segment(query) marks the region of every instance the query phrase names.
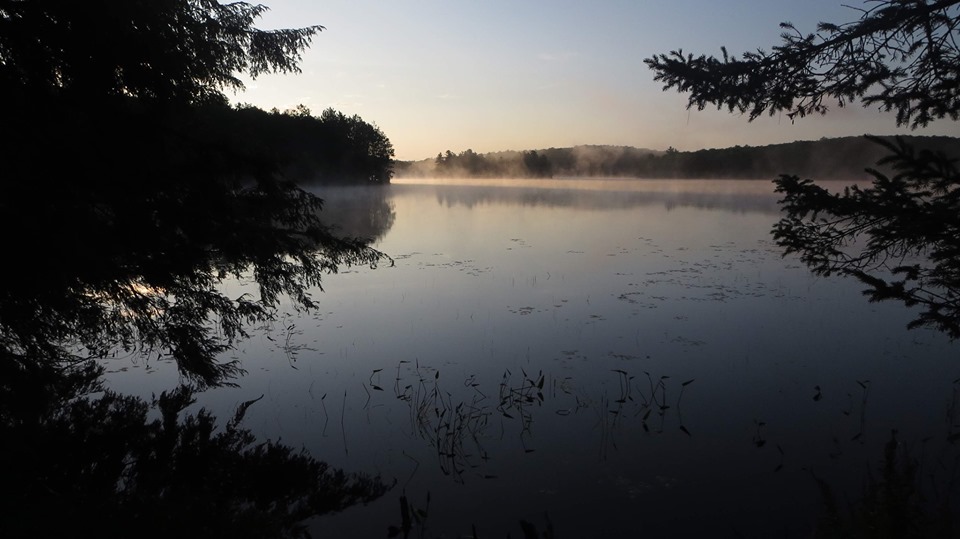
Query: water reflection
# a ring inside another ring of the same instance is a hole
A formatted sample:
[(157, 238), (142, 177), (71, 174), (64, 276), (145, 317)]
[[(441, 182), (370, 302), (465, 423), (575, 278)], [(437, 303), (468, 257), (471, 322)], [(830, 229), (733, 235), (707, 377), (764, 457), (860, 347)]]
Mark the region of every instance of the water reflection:
[[(0, 327), (3, 350), (19, 362), (73, 362), (125, 353), (173, 358), (181, 374), (194, 383), (209, 386), (227, 383), (243, 371), (237, 362), (221, 360), (234, 339), (245, 337), (248, 325), (271, 320), (280, 297), (288, 297), (303, 307), (315, 306), (309, 292), (327, 275), (345, 266), (378, 263), (385, 255), (367, 246), (370, 238), (379, 237), (392, 223), (392, 214), (382, 197), (369, 195), (348, 207), (354, 222), (340, 220), (337, 231), (322, 223), (328, 212), (322, 212), (316, 199), (288, 184), (227, 187), (213, 194), (178, 197), (157, 186), (145, 199), (131, 198), (58, 206), (39, 198), (6, 200), (0, 227), (24, 232), (11, 235), (9, 250), (19, 258), (0, 285)], [(256, 284), (256, 292), (227, 297), (220, 286), (224, 281), (243, 277)], [(67, 239), (51, 244), (51, 238)]]
[[(658, 435), (673, 427), (688, 436), (693, 435), (684, 425), (681, 405), (684, 393), (695, 379), (672, 384), (668, 375), (656, 377), (645, 371), (638, 376), (621, 369), (613, 369), (608, 377), (617, 380), (616, 387), (601, 388), (598, 395), (591, 383), (581, 387), (570, 375), (559, 379), (539, 371), (535, 375), (529, 374), (521, 367), (518, 374), (506, 369), (496, 387), (485, 387), (478, 376), (472, 374), (462, 381), (454, 381), (452, 392), (441, 381), (441, 371), (402, 360), (397, 366), (392, 395), (409, 406), (409, 429), (436, 450), (436, 464), (441, 472), (460, 484), (470, 479), (496, 479), (497, 475), (483, 468), (492, 457), (487, 447), (492, 441), (514, 435), (523, 453), (536, 452), (538, 444), (551, 441), (537, 438), (534, 433), (536, 411), (545, 408), (562, 417), (586, 414), (593, 420), (599, 447), (598, 457), (605, 461), (609, 452), (616, 449), (616, 437), (635, 423), (647, 434)], [(375, 369), (367, 385), (371, 391), (384, 391), (379, 385), (382, 369)]]
[[(776, 200), (767, 182), (656, 183), (620, 182), (494, 185), (399, 184), (373, 193), (350, 189), (329, 191), (326, 225), (341, 226), (341, 234), (377, 238), (376, 248), (392, 256), (396, 266), (374, 270), (362, 266), (326, 276), (316, 309), (305, 313), (281, 302), (273, 321), (255, 326), (218, 360), (237, 360), (248, 373), (236, 387), (220, 387), (192, 396), (214, 416), (231, 417), (241, 405), (250, 434), (304, 448), (336, 468), (375, 473), (398, 486), (370, 503), (307, 522), (316, 536), (500, 536), (551, 529), (564, 536), (766, 536), (809, 537), (823, 511), (818, 478), (839, 496), (861, 499), (864, 470), (875, 469), (895, 427), (899, 445), (926, 464), (928, 500), (950, 500), (958, 455), (955, 411), (944, 422), (943, 409), (958, 410), (956, 353), (947, 340), (930, 331), (905, 332), (909, 314), (892, 306), (864, 303), (855, 284), (813, 277), (793, 260), (782, 258), (767, 234), (777, 216), (761, 207)], [(105, 359), (107, 389), (141, 395), (137, 410), (151, 407), (149, 395), (169, 388), (155, 361), (132, 365), (129, 358)], [(225, 297), (239, 296), (257, 286), (244, 276), (218, 285)], [(155, 436), (168, 427), (134, 417), (128, 423)], [(372, 211), (333, 216), (347, 201), (363, 201)], [(182, 424), (202, 424), (193, 407), (177, 411)], [(878, 491), (896, 478), (877, 480)]]
[(183, 386), (150, 400), (103, 391), (98, 382), (101, 372), (92, 364), (65, 371), (38, 364), (28, 373), (3, 360), (3, 381), (0, 385), (0, 458), (6, 464), (4, 475), (5, 492), (0, 531), (4, 537), (190, 537), (211, 535), (237, 537), (301, 537), (306, 529), (303, 520), (377, 499), (389, 489), (378, 477), (345, 474), (303, 452), (276, 442), (261, 443), (253, 432), (240, 426), (246, 411), (255, 401), (243, 403), (230, 420), (221, 425), (205, 410), (186, 411), (195, 401), (194, 391)]
[(380, 240), (393, 226), (396, 216), (389, 186), (378, 186), (372, 189), (368, 186), (327, 186), (311, 188), (311, 191), (324, 201), (320, 215), (321, 220), (345, 236), (362, 238), (374, 242)]
[[(226, 415), (231, 420), (219, 423), (213, 413), (193, 407), (200, 389), (234, 385), (244, 369), (239, 360), (222, 356), (255, 325), (275, 321), (280, 296), (291, 297), (300, 308), (314, 306), (310, 294), (322, 277), (346, 265), (374, 264), (385, 257), (364, 241), (344, 236), (348, 222), (335, 231), (324, 224), (317, 201), (290, 184), (265, 182), (252, 185), (197, 181), (184, 195), (172, 186), (137, 185), (131, 191), (83, 189), (80, 181), (52, 189), (53, 202), (27, 187), (1, 202), (0, 225), (9, 233), (12, 258), (0, 289), (0, 459), (7, 465), (0, 536), (11, 537), (86, 536), (121, 537), (220, 536), (293, 537), (305, 534), (304, 519), (376, 500), (389, 488), (376, 476), (344, 473), (296, 448), (263, 439), (240, 423), (259, 397), (246, 400)], [(105, 364), (112, 359), (130, 364), (133, 360), (172, 364), (181, 377), (151, 399), (122, 393), (104, 386)], [(380, 236), (392, 221), (382, 201), (376, 207), (352, 206), (353, 215), (371, 215), (354, 235)], [(257, 293), (230, 294), (225, 282), (239, 279), (255, 284)], [(74, 190), (84, 191), (80, 202), (66, 196)]]
[[(251, 418), (265, 434), (299, 442), (337, 465), (374, 470), (398, 481), (397, 488), (370, 506), (312, 523), (317, 534), (382, 536), (391, 526), (398, 535), (475, 535), (499, 537), (522, 532), (520, 521), (568, 536), (768, 536), (809, 537), (824, 509), (816, 478), (825, 479), (837, 494), (860, 500), (864, 471), (880, 465), (891, 428), (899, 428), (899, 441), (929, 440), (922, 452), (928, 467), (954, 461), (957, 451), (940, 416), (958, 375), (950, 342), (931, 332), (905, 332), (910, 314), (894, 307), (864, 303), (855, 283), (813, 277), (792, 259), (784, 259), (767, 234), (778, 215), (748, 201), (761, 199), (776, 203), (768, 182), (720, 182), (674, 185), (625, 181), (597, 183), (561, 181), (554, 190), (545, 184), (484, 185), (405, 183), (389, 187), (396, 221), (376, 246), (394, 256), (396, 267), (338, 275), (324, 296), (325, 307), (318, 317), (297, 320), (297, 341), (312, 349), (299, 354), (296, 371), (252, 359), (243, 389), (209, 395), (211, 405), (268, 395)], [(244, 343), (248, 355), (270, 351), (269, 332)], [(935, 481), (948, 493), (951, 474), (937, 474)]]
[(734, 212), (778, 213), (777, 199), (769, 181), (759, 180), (725, 181), (719, 190), (715, 180), (650, 180), (571, 179), (567, 180), (511, 180), (506, 182), (494, 180), (452, 180), (448, 182), (423, 180), (398, 180), (391, 188), (400, 195), (411, 191), (423, 191), (427, 185), (434, 192), (438, 203), (448, 206), (461, 205), (470, 208), (480, 205), (500, 205), (504, 204), (525, 206), (566, 207), (589, 210), (636, 209), (653, 206), (671, 209), (682, 207), (717, 209)]

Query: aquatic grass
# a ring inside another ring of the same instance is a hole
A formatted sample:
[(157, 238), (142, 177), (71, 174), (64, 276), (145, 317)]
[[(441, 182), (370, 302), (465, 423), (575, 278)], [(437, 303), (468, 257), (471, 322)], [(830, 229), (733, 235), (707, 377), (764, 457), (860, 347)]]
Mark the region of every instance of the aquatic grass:
[[(647, 371), (643, 371), (647, 379), (650, 392), (648, 396), (640, 392), (642, 407), (637, 413), (643, 412), (641, 425), (645, 432), (650, 432), (648, 420), (654, 410), (661, 421), (656, 433), (664, 433), (666, 413), (672, 408), (667, 399), (667, 381), (671, 379), (669, 375), (662, 375), (654, 383), (653, 376)], [(694, 380), (689, 380), (682, 383), (678, 398), (674, 406), (677, 412), (681, 429), (685, 434), (690, 435), (689, 431), (684, 427), (680, 413), (680, 404), (684, 390)]]
[(344, 448), (345, 455), (349, 454), (346, 437), (345, 426), (345, 414), (347, 393), (345, 389), (342, 405), (341, 412), (341, 429)]
[[(530, 406), (543, 404), (546, 376), (541, 372), (531, 377), (522, 368), (519, 382), (510, 369), (505, 370), (499, 384), (496, 405), (492, 404), (488, 395), (481, 390), (476, 375), (470, 374), (461, 385), (470, 391), (467, 399), (455, 399), (453, 393), (443, 390), (440, 383), (440, 371), (434, 371), (432, 376), (426, 375), (417, 361), (414, 366), (415, 383), (401, 385), (403, 378), (401, 372), (402, 364), (410, 361), (403, 360), (398, 366), (394, 388), (396, 397), (409, 405), (412, 431), (429, 442), (436, 452), (438, 464), (444, 474), (453, 476), (458, 482), (464, 482), (464, 472), (478, 468), (490, 458), (483, 441), (493, 433), (488, 432), (494, 412), (500, 416), (500, 439), (506, 433), (503, 420), (518, 420), (520, 427), (520, 442), (526, 453), (535, 451), (527, 445), (526, 435), (530, 432), (533, 419)], [(479, 474), (481, 478), (490, 479), (497, 477), (492, 474)]]
[[(478, 374), (468, 374), (454, 391), (447, 390), (440, 371), (420, 364), (418, 360), (401, 360), (397, 364), (393, 387), (394, 397), (407, 405), (410, 431), (432, 446), (440, 472), (463, 484), (470, 470), (482, 479), (494, 479), (498, 475), (479, 470), (492, 459), (487, 448), (491, 440), (503, 440), (514, 425), (517, 439), (524, 454), (537, 451), (531, 443), (534, 422), (549, 398), (558, 401), (571, 398), (573, 404), (552, 409), (555, 416), (571, 416), (590, 409), (597, 415), (594, 427), (600, 434), (599, 459), (605, 461), (610, 450), (616, 450), (619, 433), (639, 427), (634, 418), (640, 417), (639, 426), (646, 434), (661, 434), (665, 431), (667, 415), (675, 415), (677, 429), (689, 438), (692, 434), (684, 424), (680, 406), (685, 392), (694, 379), (681, 383), (675, 401), (669, 400), (667, 390), (671, 376), (663, 375), (656, 379), (644, 370), (650, 389), (649, 394), (639, 387), (637, 378), (623, 369), (611, 369), (617, 378), (617, 393), (614, 397), (602, 390), (594, 399), (577, 391), (572, 377), (554, 378), (539, 370), (534, 374), (521, 367), (518, 373), (508, 368), (503, 370), (495, 392), (485, 392)], [(366, 381), (365, 389), (369, 401), (377, 391), (382, 391), (380, 377), (383, 369), (374, 369)], [(653, 411), (660, 420), (652, 433), (648, 423)]]
[(514, 419), (511, 410), (521, 418), (522, 433), (528, 433), (533, 419), (527, 406), (543, 404), (544, 399), (543, 390), (545, 378), (541, 370), (535, 378), (531, 377), (521, 368), (522, 377), (519, 386), (510, 382), (513, 375), (510, 370), (506, 368), (498, 388), (499, 403), (496, 408), (503, 418)]
[[(409, 539), (414, 531), (416, 537), (423, 539), (428, 538), (428, 520), (430, 512), (431, 493), (427, 491), (425, 504), (421, 507), (414, 506), (405, 492), (399, 497), (400, 525), (391, 525), (387, 527), (387, 535), (388, 539), (398, 538)], [(536, 525), (525, 519), (521, 519), (517, 522), (524, 539), (555, 539), (554, 525), (546, 512), (544, 518), (543, 533), (541, 534)], [(476, 524), (470, 524), (470, 534), (456, 536), (466, 539), (481, 539)], [(511, 535), (508, 531), (506, 538), (511, 539)]]
[(430, 491), (426, 492), (426, 503), (421, 509), (411, 504), (405, 492), (400, 496), (399, 501), (401, 522), (399, 526), (392, 525), (388, 527), (387, 534), (387, 538), (393, 538), (402, 535), (403, 539), (409, 539), (411, 532), (416, 529), (418, 537), (422, 539), (427, 537), (427, 521), (429, 514), (429, 509), (431, 498)]
[(481, 433), (487, 426), (491, 412), (480, 404), (488, 398), (472, 383), (473, 395), (469, 401), (454, 402), (453, 394), (442, 389), (440, 382), (440, 370), (434, 371), (433, 376), (425, 375), (417, 360), (414, 370), (417, 380), (415, 384), (407, 384), (401, 389), (400, 365), (395, 383), (396, 397), (409, 405), (411, 429), (435, 449), (438, 464), (444, 475), (451, 475), (459, 482), (463, 482), (464, 472), (479, 466), (474, 460), (477, 454), (481, 460), (487, 460), (487, 455), (481, 442)]
[[(626, 370), (618, 368), (610, 370), (617, 375), (617, 385), (619, 393), (613, 401), (604, 391), (597, 400), (597, 420), (594, 428), (600, 431), (600, 459), (606, 460), (609, 449), (617, 449), (617, 433), (622, 430), (634, 428), (635, 424), (626, 419), (639, 417), (639, 426), (645, 434), (652, 435), (665, 434), (668, 415), (675, 415), (677, 429), (688, 437), (692, 437), (690, 430), (685, 426), (680, 405), (686, 388), (696, 380), (691, 379), (681, 383), (677, 399), (672, 405), (668, 403), (667, 389), (670, 375), (662, 375), (654, 380), (654, 376), (647, 371), (643, 371), (647, 381), (648, 393), (638, 386), (638, 380)], [(578, 408), (590, 408), (590, 403), (577, 398)], [(655, 426), (651, 422), (651, 416), (655, 413), (659, 421)]]
[[(945, 538), (958, 536), (953, 522), (956, 508), (957, 468), (945, 470), (949, 477), (943, 478), (943, 489), (937, 491), (932, 474), (924, 479), (922, 472), (922, 459), (912, 455), (905, 444), (898, 440), (898, 432), (892, 429), (889, 440), (884, 444), (882, 464), (878, 467), (878, 476), (868, 470), (859, 498), (842, 506), (838, 501), (836, 491), (827, 480), (809, 471), (820, 492), (822, 510), (813, 537), (820, 539), (849, 538)], [(928, 488), (924, 488), (925, 479), (929, 480)]]
[[(859, 421), (857, 433), (851, 439), (851, 441), (859, 441), (860, 444), (864, 443), (863, 436), (866, 429), (867, 418), (866, 414), (870, 385), (870, 380), (856, 380), (857, 385), (861, 388), (861, 392), (859, 404), (859, 412), (858, 417)], [(853, 393), (847, 393), (847, 397), (851, 399), (850, 406), (850, 410), (843, 411), (843, 415), (850, 416), (853, 411)]]
[[(324, 393), (319, 400), (320, 401), (320, 405), (324, 415), (324, 425), (320, 436), (326, 437), (328, 435), (326, 433), (329, 422), (329, 415), (325, 405), (325, 400), (327, 395), (328, 394)], [(308, 389), (308, 394), (310, 397), (311, 401), (316, 401), (313, 391), (314, 386), (316, 381), (312, 380), (310, 385)]]
[(752, 439), (752, 442), (758, 449), (763, 447), (766, 445), (767, 441), (762, 432), (763, 428), (767, 425), (764, 421), (754, 419), (754, 424), (756, 428), (755, 433)]

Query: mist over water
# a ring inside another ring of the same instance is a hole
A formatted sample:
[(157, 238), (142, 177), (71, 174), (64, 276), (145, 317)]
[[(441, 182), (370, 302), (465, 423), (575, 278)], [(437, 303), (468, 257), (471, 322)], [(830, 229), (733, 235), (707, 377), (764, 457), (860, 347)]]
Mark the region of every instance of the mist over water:
[[(396, 174), (401, 178), (547, 178), (640, 178), (653, 180), (661, 178), (686, 179), (772, 179), (784, 174), (834, 181), (871, 181), (872, 177), (864, 168), (868, 166), (887, 174), (894, 173), (888, 163), (881, 162), (888, 151), (878, 140), (857, 136), (804, 141), (753, 147), (739, 146), (682, 151), (671, 148), (661, 151), (625, 146), (584, 145), (567, 148), (551, 148), (519, 152), (509, 151), (479, 154), (469, 149), (459, 153), (448, 151), (432, 159), (398, 163)], [(958, 149), (958, 138), (914, 136), (895, 137), (880, 137), (888, 142), (906, 141), (917, 149), (954, 155)]]
[[(380, 474), (395, 487), (379, 501), (312, 522), (314, 536), (383, 537), (390, 526), (401, 527), (401, 500), (428, 515), (418, 528), (427, 537), (468, 535), (475, 524), (478, 537), (521, 536), (520, 519), (564, 537), (709, 535), (722, 537), (809, 536), (822, 509), (814, 473), (837, 489), (856, 497), (867, 470), (876, 469), (892, 428), (903, 441), (945, 462), (955, 457), (944, 416), (957, 390), (956, 349), (940, 333), (904, 329), (913, 314), (899, 305), (867, 304), (856, 281), (815, 277), (771, 243), (769, 231), (779, 216), (769, 181), (534, 180), (401, 181), (382, 189), (340, 188), (321, 192), (330, 208), (368, 201), (373, 209), (343, 219), (331, 213), (330, 222), (377, 239), (375, 247), (393, 257), (394, 267), (354, 268), (327, 277), (316, 313), (282, 310), (278, 322), (258, 329), (232, 353), (248, 372), (238, 386), (205, 392), (197, 403), (227, 415), (241, 402), (265, 396), (248, 410), (246, 424), (262, 437), (281, 440), (345, 470)], [(162, 362), (113, 373), (109, 381), (121, 390), (150, 393), (172, 380)]]
[(401, 195), (405, 190), (422, 191), (428, 186), (433, 189), (438, 201), (444, 205), (463, 205), (469, 208), (478, 205), (506, 205), (564, 207), (584, 210), (633, 209), (653, 206), (669, 210), (680, 207), (697, 207), (707, 209), (724, 209), (735, 212), (759, 212), (776, 214), (778, 209), (771, 182), (752, 180), (729, 180), (721, 187), (713, 180), (653, 180), (609, 179), (569, 179), (506, 180), (464, 179), (442, 180), (398, 180), (390, 189)]

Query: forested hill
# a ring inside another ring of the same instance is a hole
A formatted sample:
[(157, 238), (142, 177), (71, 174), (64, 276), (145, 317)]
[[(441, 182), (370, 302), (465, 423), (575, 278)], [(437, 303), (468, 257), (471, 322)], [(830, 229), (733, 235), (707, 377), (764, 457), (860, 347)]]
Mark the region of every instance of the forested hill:
[[(843, 137), (754, 147), (747, 146), (691, 151), (678, 151), (672, 148), (663, 151), (617, 146), (587, 146), (479, 154), (469, 150), (456, 154), (448, 150), (435, 158), (411, 162), (396, 162), (396, 177), (594, 177), (770, 179), (784, 173), (817, 179), (846, 179), (863, 177), (865, 168), (872, 167), (888, 153), (884, 147), (864, 137)], [(949, 137), (901, 136), (918, 150), (926, 149), (960, 157), (960, 138)]]

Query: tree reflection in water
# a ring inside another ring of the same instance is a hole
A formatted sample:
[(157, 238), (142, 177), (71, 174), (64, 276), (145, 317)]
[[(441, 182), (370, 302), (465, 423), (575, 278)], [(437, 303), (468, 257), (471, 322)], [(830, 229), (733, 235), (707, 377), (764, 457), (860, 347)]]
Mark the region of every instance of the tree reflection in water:
[[(297, 536), (306, 533), (302, 520), (377, 498), (389, 488), (377, 477), (344, 474), (311, 456), (276, 442), (262, 442), (240, 424), (249, 401), (228, 421), (219, 423), (209, 412), (188, 410), (196, 390), (231, 383), (243, 372), (240, 365), (217, 358), (251, 325), (273, 319), (278, 299), (288, 295), (298, 309), (316, 306), (310, 294), (324, 275), (348, 264), (376, 264), (386, 258), (366, 242), (326, 226), (319, 198), (283, 182), (217, 184), (209, 193), (184, 195), (168, 188), (146, 189), (119, 201), (104, 195), (97, 204), (65, 204), (57, 210), (31, 189), (19, 189), (26, 196), (7, 199), (2, 224), (7, 231), (22, 230), (7, 246), (18, 260), (0, 289), (0, 453), (7, 467), (2, 484), (6, 502), (0, 532), (3, 537), (71, 536)], [(122, 351), (175, 361), (186, 384), (149, 401), (103, 390), (101, 359)], [(227, 278), (249, 277), (259, 286), (259, 296), (228, 297), (220, 285)], [(390, 226), (389, 208), (373, 204), (366, 232), (383, 234), (375, 225)], [(67, 187), (74, 194), (92, 185)]]
[(99, 368), (91, 362), (78, 369), (37, 368), (30, 372), (4, 360), (3, 390), (0, 458), (6, 463), (4, 496), (6, 517), (1, 520), (0, 533), (5, 537), (186, 537), (191, 536), (292, 537), (304, 534), (303, 519), (376, 499), (389, 488), (376, 477), (344, 474), (307, 454), (276, 442), (261, 442), (240, 424), (251, 401), (240, 406), (234, 417), (218, 428), (216, 419), (206, 411), (185, 412), (194, 401), (192, 390), (186, 386), (162, 394), (151, 402), (107, 391), (94, 398), (89, 393), (98, 388)]

